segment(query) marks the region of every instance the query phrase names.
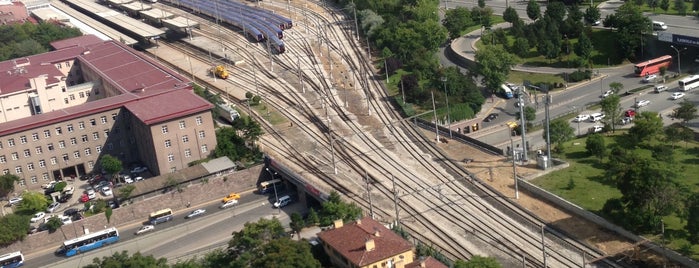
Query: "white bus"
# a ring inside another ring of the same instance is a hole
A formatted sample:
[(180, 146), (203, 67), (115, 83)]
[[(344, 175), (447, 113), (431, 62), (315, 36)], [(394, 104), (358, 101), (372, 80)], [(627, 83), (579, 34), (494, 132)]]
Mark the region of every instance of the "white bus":
[(687, 91), (699, 86), (699, 75), (694, 75), (687, 77), (679, 81), (679, 88), (684, 91)]

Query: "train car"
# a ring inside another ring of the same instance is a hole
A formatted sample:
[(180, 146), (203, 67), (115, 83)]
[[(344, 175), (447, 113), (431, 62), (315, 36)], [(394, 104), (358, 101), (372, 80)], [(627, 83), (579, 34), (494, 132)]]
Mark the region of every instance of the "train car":
[(245, 35), (252, 37), (256, 41), (262, 41), (266, 38), (263, 33), (258, 27), (254, 27), (253, 25), (246, 21), (224, 11), (226, 11), (224, 6), (218, 6), (214, 3), (207, 1), (180, 0), (176, 2), (169, 0), (172, 3), (181, 6), (208, 16), (212, 18), (219, 18), (223, 21), (235, 27), (242, 29)]
[(274, 23), (280, 30), (291, 28), (291, 20), (279, 15), (273, 13), (266, 10), (252, 7), (233, 1), (226, 1), (222, 2), (224, 6), (228, 7), (230, 12), (237, 12), (240, 14), (250, 14), (256, 16), (256, 19), (261, 19), (270, 23)]
[(234, 17), (238, 17), (243, 20), (247, 21), (252, 24), (259, 29), (266, 28), (276, 33), (276, 34), (279, 39), (283, 39), (284, 35), (282, 30), (278, 28), (275, 22), (271, 22), (265, 19), (266, 14), (259, 12), (247, 12), (227, 6), (223, 7), (225, 13), (230, 16)]
[(217, 104), (215, 108), (215, 111), (217, 116), (222, 118), (227, 121), (227, 122), (232, 124), (234, 121), (240, 117), (240, 115), (238, 111), (234, 109), (227, 105), (221, 104)]

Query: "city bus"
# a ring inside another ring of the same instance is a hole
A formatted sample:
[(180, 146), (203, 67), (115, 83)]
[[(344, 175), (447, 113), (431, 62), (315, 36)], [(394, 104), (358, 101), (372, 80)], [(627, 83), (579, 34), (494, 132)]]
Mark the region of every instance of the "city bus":
[(81, 253), (99, 248), (119, 241), (119, 234), (117, 229), (113, 227), (107, 229), (93, 233), (90, 233), (74, 239), (66, 240), (60, 248), (56, 252), (57, 255), (65, 255), (67, 258)]
[(1, 255), (0, 258), (0, 267), (5, 268), (10, 268), (19, 267), (23, 265), (24, 263), (24, 258), (23, 254), (19, 251)]
[(275, 187), (276, 187), (278, 192), (282, 186), (283, 188), (282, 180), (278, 179), (272, 179), (274, 180), (265, 181), (260, 183), (259, 188), (258, 190), (260, 194), (264, 194), (269, 193), (274, 191)]
[(660, 57), (639, 63), (634, 66), (634, 70), (635, 74), (641, 77), (653, 74), (660, 73), (660, 68), (664, 67), (667, 68), (672, 62), (672, 56), (668, 55), (665, 55)]
[(687, 91), (699, 86), (699, 75), (694, 75), (687, 77), (679, 81), (679, 88), (683, 91)]
[(149, 220), (152, 225), (155, 225), (169, 221), (173, 219), (173, 214), (171, 208), (166, 208), (168, 209), (164, 209), (151, 213), (149, 217)]
[(503, 98), (509, 99), (514, 97), (513, 91), (512, 90), (508, 85), (504, 84), (502, 84), (500, 90), (500, 94), (501, 94)]

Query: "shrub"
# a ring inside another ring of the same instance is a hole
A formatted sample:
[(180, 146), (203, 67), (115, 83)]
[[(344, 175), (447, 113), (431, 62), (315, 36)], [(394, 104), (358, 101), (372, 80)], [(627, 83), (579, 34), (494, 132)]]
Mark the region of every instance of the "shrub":
[(589, 70), (588, 70), (580, 71), (582, 70), (578, 70), (574, 72), (572, 72), (569, 76), (569, 80), (572, 82), (578, 82), (586, 79), (590, 79), (592, 74), (593, 73)]

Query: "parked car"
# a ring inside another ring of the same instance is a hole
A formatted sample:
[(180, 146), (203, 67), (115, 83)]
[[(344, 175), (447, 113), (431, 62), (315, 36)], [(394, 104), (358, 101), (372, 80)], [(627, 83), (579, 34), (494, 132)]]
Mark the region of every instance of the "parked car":
[(671, 99), (676, 100), (677, 100), (684, 97), (685, 95), (685, 93), (681, 92), (674, 92), (673, 94), (672, 92)]
[(621, 119), (620, 122), (621, 125), (625, 125), (631, 123), (633, 121), (633, 117), (625, 117)]
[(46, 214), (43, 212), (37, 212), (30, 220), (30, 222), (35, 223), (33, 222), (37, 222), (44, 218)]
[(202, 215), (207, 211), (204, 209), (198, 209), (189, 213), (185, 218), (187, 219)]
[(63, 215), (68, 216), (72, 216), (78, 213), (79, 212), (78, 209), (74, 208), (70, 208), (66, 210), (65, 210), (63, 214)]
[(655, 81), (657, 79), (657, 75), (655, 74), (649, 74), (651, 75), (646, 75), (643, 79), (642, 81), (645, 83), (649, 83)]
[(103, 195), (107, 196), (111, 196), (112, 194), (112, 189), (108, 186), (104, 186), (101, 189), (101, 193), (102, 191)]
[(220, 207), (222, 209), (228, 208), (234, 206), (238, 204), (238, 200), (233, 199), (228, 201), (227, 202), (222, 204)]
[(54, 202), (48, 206), (46, 210), (46, 212), (51, 213), (55, 212), (60, 206), (60, 203), (58, 202)]
[(67, 185), (63, 190), (62, 192), (65, 194), (69, 194), (72, 195), (74, 192), (74, 186), (72, 185)]
[(96, 198), (96, 194), (94, 190), (92, 189), (88, 189), (86, 192), (87, 195), (89, 200), (95, 199)]
[(598, 133), (603, 131), (603, 126), (599, 125), (595, 125), (593, 126), (589, 129), (589, 133)]
[(137, 181), (141, 181), (145, 178), (141, 176), (136, 177), (134, 180)]
[(592, 115), (591, 113), (589, 120), (592, 122), (597, 122), (605, 118), (605, 114), (601, 113), (593, 113)]
[(629, 109), (627, 110), (626, 110), (624, 114), (626, 118), (627, 117), (633, 117), (631, 118), (635, 117), (636, 113), (637, 112), (633, 109)]
[(240, 195), (236, 193), (230, 193), (230, 194), (222, 199), (222, 202), (225, 203), (231, 200), (236, 200), (240, 199)]
[(482, 121), (487, 122), (491, 122), (491, 121), (496, 119), (499, 115), (498, 113), (491, 113)]
[(135, 167), (129, 171), (133, 174), (134, 173), (139, 173), (147, 171), (149, 169), (146, 167), (142, 167), (139, 166)]
[(588, 114), (580, 114), (576, 116), (574, 120), (576, 122), (582, 122), (589, 119), (590, 117), (590, 115)]
[(134, 182), (134, 181), (130, 176), (126, 176), (124, 179), (124, 181), (126, 184), (130, 184)]
[(119, 206), (118, 202), (114, 201), (116, 200), (111, 199), (107, 201), (107, 206), (108, 206), (113, 209), (116, 208), (120, 207)]
[(9, 205), (11, 206), (19, 203), (24, 199), (21, 197), (14, 197), (10, 199), (9, 200)]
[(65, 203), (68, 202), (72, 199), (73, 195), (71, 194), (65, 194), (65, 193), (57, 200), (61, 203)]
[(135, 232), (135, 235), (138, 235), (149, 232), (154, 230), (154, 226), (152, 225), (145, 225), (141, 227)]
[(51, 181), (47, 183), (42, 185), (41, 187), (44, 189), (54, 188), (52, 187), (58, 182), (54, 181)]
[(639, 100), (635, 103), (635, 107), (637, 107), (637, 108), (646, 106), (650, 104), (650, 101), (648, 100)]
[(88, 202), (90, 199), (87, 193), (83, 193), (85, 194), (82, 194), (79, 201), (83, 203)]

